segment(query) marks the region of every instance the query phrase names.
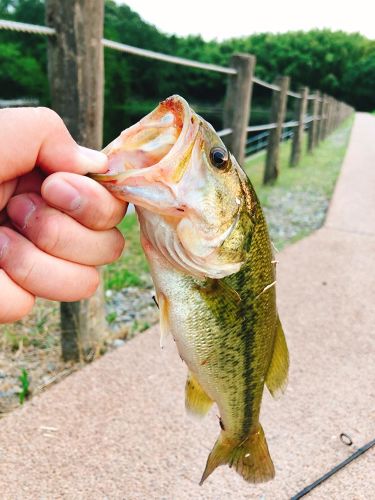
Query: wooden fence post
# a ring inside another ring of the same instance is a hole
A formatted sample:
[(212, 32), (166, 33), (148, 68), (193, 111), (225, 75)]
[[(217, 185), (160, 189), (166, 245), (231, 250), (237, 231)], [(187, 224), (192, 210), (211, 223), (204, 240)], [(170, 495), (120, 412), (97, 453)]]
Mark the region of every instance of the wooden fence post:
[(335, 98), (334, 103), (334, 108), (333, 125), (333, 129), (336, 129), (338, 125), (338, 111), (339, 103)]
[(291, 153), (290, 160), (290, 166), (296, 166), (299, 162), (301, 155), (302, 146), (304, 130), (305, 126), (305, 118), (307, 106), (308, 87), (301, 87), (299, 91), (301, 97), (298, 101), (296, 109), (296, 121), (298, 121), (298, 126), (294, 128), (294, 132), (293, 136)]
[(333, 97), (329, 96), (328, 97), (328, 101), (327, 120), (326, 133), (326, 137), (330, 134), (332, 130), (331, 125), (332, 127), (332, 123), (333, 109), (334, 101)]
[(324, 98), (323, 94), (320, 94), (319, 98), (318, 113), (318, 123), (316, 139), (316, 146), (319, 144), (322, 139), (323, 116), (324, 108)]
[(325, 138), (329, 135), (330, 131), (330, 124), (332, 108), (332, 103), (331, 96), (327, 95), (327, 100), (326, 107), (327, 105), (326, 112), (326, 117), (325, 134)]
[(326, 100), (326, 109), (325, 114), (326, 118), (325, 121), (324, 134), (324, 138), (326, 138), (328, 136), (329, 132), (330, 112), (331, 105), (330, 101), (330, 97), (331, 96), (327, 95)]
[(338, 125), (338, 111), (339, 103), (335, 98), (334, 105), (334, 114), (333, 125), (334, 129), (336, 129)]
[(326, 119), (325, 134), (325, 138), (329, 135), (330, 131), (329, 127), (330, 127), (331, 114), (332, 108), (332, 103), (331, 96), (328, 95), (327, 97), (327, 101), (326, 106), (327, 106), (326, 111)]
[(321, 111), (322, 109), (321, 118), (321, 123), (319, 131), (319, 140), (321, 141), (325, 139), (326, 135), (327, 122), (328, 112), (328, 95), (324, 93), (323, 97), (322, 106)]
[(341, 101), (338, 104), (338, 109), (337, 113), (338, 115), (337, 119), (338, 125), (341, 124), (342, 120), (342, 107), (343, 105)]
[(316, 91), (314, 99), (311, 100), (311, 108), (312, 120), (310, 123), (308, 134), (308, 152), (312, 152), (315, 147), (317, 143), (318, 122), (319, 98), (320, 94)]
[(352, 111), (350, 107), (344, 103), (342, 103), (341, 121), (341, 122), (345, 120), (351, 113)]
[(336, 115), (336, 126), (337, 128), (340, 124), (340, 111), (341, 105), (340, 101), (337, 102)]
[(287, 94), (290, 82), (290, 78), (285, 76), (281, 76), (276, 79), (275, 84), (281, 89), (278, 91), (274, 90), (272, 95), (271, 118), (271, 123), (276, 123), (276, 127), (270, 131), (268, 141), (266, 162), (263, 181), (264, 184), (271, 183), (277, 179), (279, 171), (279, 154), (280, 142), (282, 131), (282, 126), (285, 118), (287, 98)]
[(335, 129), (335, 125), (336, 107), (336, 102), (335, 98), (331, 97), (331, 111), (329, 129), (330, 134)]
[(326, 94), (322, 94), (321, 99), (322, 97), (321, 108), (319, 134), (319, 142), (324, 141), (325, 123), (326, 101)]
[(237, 71), (237, 75), (229, 75), (228, 80), (223, 120), (224, 128), (228, 128), (232, 129), (232, 133), (225, 138), (225, 142), (228, 147), (239, 163), (242, 166), (245, 158), (245, 150), (247, 135), (246, 129), (249, 123), (250, 112), (252, 91), (252, 79), (254, 71), (256, 59), (251, 55), (238, 53), (232, 56), (230, 66)]
[[(82, 145), (97, 149), (102, 146), (103, 100), (103, 53), (102, 40), (103, 32), (104, 0), (46, 0), (46, 24), (56, 30), (56, 36), (49, 37), (48, 50), (48, 69), (52, 106), (63, 119), (75, 140)], [(103, 288), (99, 287), (98, 291), (91, 299), (73, 303), (61, 303), (62, 352), (64, 360), (91, 360), (99, 350), (106, 335)]]
[(342, 119), (342, 103), (340, 100), (338, 104), (337, 117), (337, 125), (339, 125), (341, 123)]

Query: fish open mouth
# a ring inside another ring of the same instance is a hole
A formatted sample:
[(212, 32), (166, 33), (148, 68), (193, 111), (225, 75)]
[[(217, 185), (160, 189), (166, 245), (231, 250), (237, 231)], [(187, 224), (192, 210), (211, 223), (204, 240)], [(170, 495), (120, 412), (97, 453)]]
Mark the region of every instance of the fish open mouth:
[(109, 157), (109, 170), (104, 174), (92, 174), (93, 178), (101, 182), (123, 179), (134, 176), (137, 171), (147, 169), (158, 164), (169, 156), (176, 150), (181, 150), (178, 146), (187, 134), (191, 123), (192, 115), (190, 108), (186, 101), (179, 96), (173, 96), (160, 103), (157, 108), (133, 126), (123, 131), (120, 136), (107, 146), (103, 151)]

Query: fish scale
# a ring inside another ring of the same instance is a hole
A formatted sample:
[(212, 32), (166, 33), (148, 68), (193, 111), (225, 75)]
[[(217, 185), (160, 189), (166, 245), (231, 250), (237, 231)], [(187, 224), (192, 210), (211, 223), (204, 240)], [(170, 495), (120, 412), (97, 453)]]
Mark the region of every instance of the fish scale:
[[(195, 113), (181, 96), (171, 96), (140, 122), (124, 132), (103, 151), (109, 156), (109, 174), (93, 174), (95, 178), (122, 200), (134, 203), (140, 222), (142, 245), (149, 263), (160, 309), (161, 343), (169, 333), (174, 337), (180, 356), (187, 364), (188, 374), (185, 390), (185, 403), (188, 411), (203, 417), (213, 403), (217, 404), (220, 414), (220, 434), (208, 458), (200, 484), (220, 465), (229, 464), (247, 481), (257, 483), (273, 479), (275, 472), (259, 417), (261, 402), (265, 383), (273, 396), (285, 388), (289, 363), (287, 346), (276, 308), (275, 268), (267, 226), (259, 201), (249, 179), (209, 124)], [(141, 153), (143, 142), (151, 150), (148, 156), (139, 154), (134, 145), (139, 145)], [(165, 119), (167, 115), (170, 134), (165, 135)], [(170, 137), (176, 137), (174, 144)]]

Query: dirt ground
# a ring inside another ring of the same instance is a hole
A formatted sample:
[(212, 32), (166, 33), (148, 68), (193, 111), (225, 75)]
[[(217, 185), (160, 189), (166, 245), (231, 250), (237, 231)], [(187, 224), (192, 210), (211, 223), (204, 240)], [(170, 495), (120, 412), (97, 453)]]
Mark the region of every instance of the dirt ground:
[[(36, 395), (50, 387), (81, 367), (81, 363), (64, 362), (61, 355), (59, 317), (59, 303), (39, 299), (33, 311), (27, 318), (12, 325), (0, 325), (0, 418), (19, 406), (22, 387), (20, 378), (24, 369), (30, 385), (29, 390), (29, 397)], [(158, 311), (152, 298), (153, 289), (126, 288), (118, 292), (106, 291), (106, 302), (108, 326), (108, 337), (103, 348), (104, 352), (111, 351), (121, 346), (128, 340), (149, 327), (158, 321)]]

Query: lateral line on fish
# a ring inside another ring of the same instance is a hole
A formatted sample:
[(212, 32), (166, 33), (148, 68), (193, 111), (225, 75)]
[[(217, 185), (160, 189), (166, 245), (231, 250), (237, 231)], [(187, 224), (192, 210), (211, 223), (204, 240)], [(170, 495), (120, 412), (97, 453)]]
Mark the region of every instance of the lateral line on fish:
[(277, 282), (276, 279), (275, 281), (265, 287), (255, 298), (255, 300), (259, 298), (262, 294), (274, 286)]

